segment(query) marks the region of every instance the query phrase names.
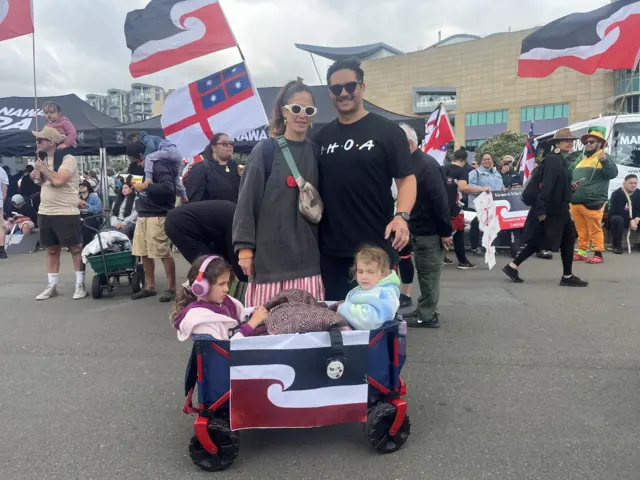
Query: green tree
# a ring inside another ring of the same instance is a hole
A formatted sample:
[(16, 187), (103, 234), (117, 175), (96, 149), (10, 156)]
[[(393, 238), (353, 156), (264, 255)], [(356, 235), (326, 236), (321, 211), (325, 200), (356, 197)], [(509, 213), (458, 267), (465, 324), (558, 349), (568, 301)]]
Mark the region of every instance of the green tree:
[(488, 139), (475, 149), (475, 158), (479, 161), (485, 153), (490, 153), (498, 165), (500, 161), (505, 155), (512, 155), (517, 161), (523, 152), (528, 135), (524, 133), (509, 131), (505, 131), (498, 135)]

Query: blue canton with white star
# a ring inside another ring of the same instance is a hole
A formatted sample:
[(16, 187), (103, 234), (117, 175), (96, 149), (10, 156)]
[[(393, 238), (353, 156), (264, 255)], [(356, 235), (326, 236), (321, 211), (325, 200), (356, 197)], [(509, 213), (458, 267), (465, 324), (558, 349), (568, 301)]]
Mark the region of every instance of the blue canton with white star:
[(195, 82), (201, 98), (203, 109), (207, 110), (214, 107), (220, 103), (252, 88), (244, 62), (233, 66), (204, 78)]

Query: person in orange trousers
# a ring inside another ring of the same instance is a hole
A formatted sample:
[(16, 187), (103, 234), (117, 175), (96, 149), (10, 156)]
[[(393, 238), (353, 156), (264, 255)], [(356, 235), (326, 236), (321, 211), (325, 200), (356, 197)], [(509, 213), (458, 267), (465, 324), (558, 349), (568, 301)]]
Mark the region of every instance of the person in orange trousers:
[[(600, 131), (591, 131), (581, 138), (585, 151), (584, 157), (578, 163), (572, 173), (572, 186), (574, 190), (571, 201), (570, 211), (574, 221), (578, 235), (578, 250), (574, 257), (574, 261), (585, 261), (591, 264), (599, 264), (603, 262), (604, 240), (604, 234), (602, 226), (604, 207), (608, 199), (609, 180), (616, 178), (618, 171), (616, 164), (608, 160), (604, 150), (608, 143)], [(590, 243), (595, 256), (588, 258), (587, 253)]]

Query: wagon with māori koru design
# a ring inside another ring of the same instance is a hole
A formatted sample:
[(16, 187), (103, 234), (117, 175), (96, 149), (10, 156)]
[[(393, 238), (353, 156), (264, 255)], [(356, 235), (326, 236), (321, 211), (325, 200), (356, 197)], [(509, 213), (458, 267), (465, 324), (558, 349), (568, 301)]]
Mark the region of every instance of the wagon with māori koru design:
[[(240, 443), (239, 431), (247, 429), (308, 428), (347, 423), (363, 423), (365, 434), (374, 449), (383, 453), (395, 452), (404, 445), (410, 435), (410, 421), (407, 413), (406, 388), (400, 373), (406, 358), (406, 323), (399, 317), (374, 331), (343, 331), (335, 328), (328, 332), (255, 336), (222, 341), (201, 335), (194, 336), (192, 351), (186, 371), (185, 386), (186, 401), (183, 410), (186, 414), (195, 414), (194, 433), (189, 445), (189, 455), (197, 466), (206, 471), (221, 471), (231, 466), (239, 453)], [(197, 402), (193, 397), (197, 389)]]

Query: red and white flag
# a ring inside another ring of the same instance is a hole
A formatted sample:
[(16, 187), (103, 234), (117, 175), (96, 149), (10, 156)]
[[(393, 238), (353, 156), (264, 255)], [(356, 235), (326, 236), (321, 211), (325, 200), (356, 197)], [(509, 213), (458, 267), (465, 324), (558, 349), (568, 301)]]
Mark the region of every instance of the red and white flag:
[(151, 0), (145, 8), (128, 12), (124, 27), (127, 46), (133, 52), (130, 67), (131, 74), (135, 78), (150, 74), (220, 50), (236, 46), (236, 42), (218, 0)]
[(520, 171), (523, 172), (523, 181), (526, 182), (535, 167), (535, 161), (536, 159), (534, 147), (534, 124), (532, 120), (530, 129), (529, 136), (526, 142), (522, 155), (520, 159)]
[(263, 126), (268, 122), (261, 100), (250, 79), (244, 63), (240, 63), (192, 83), (173, 92), (167, 98), (161, 120), (161, 124), (166, 138), (175, 144), (184, 157), (196, 156), (204, 150), (214, 133), (223, 133), (233, 138)]
[(0, 0), (0, 41), (9, 39), (33, 33), (34, 27), (32, 16), (32, 0)]
[(546, 77), (562, 66), (568, 67), (584, 74), (593, 74), (598, 68), (607, 69), (632, 69), (637, 65), (640, 51), (640, 0), (618, 0), (595, 10), (584, 13), (574, 13), (558, 19), (538, 29), (524, 39), (518, 64), (518, 76), (540, 78)]
[(423, 146), (423, 151), (433, 157), (443, 166), (447, 149), (447, 144), (455, 140), (453, 129), (449, 121), (445, 107), (441, 105), (435, 110), (431, 114), (426, 123), (425, 132), (425, 136)]

